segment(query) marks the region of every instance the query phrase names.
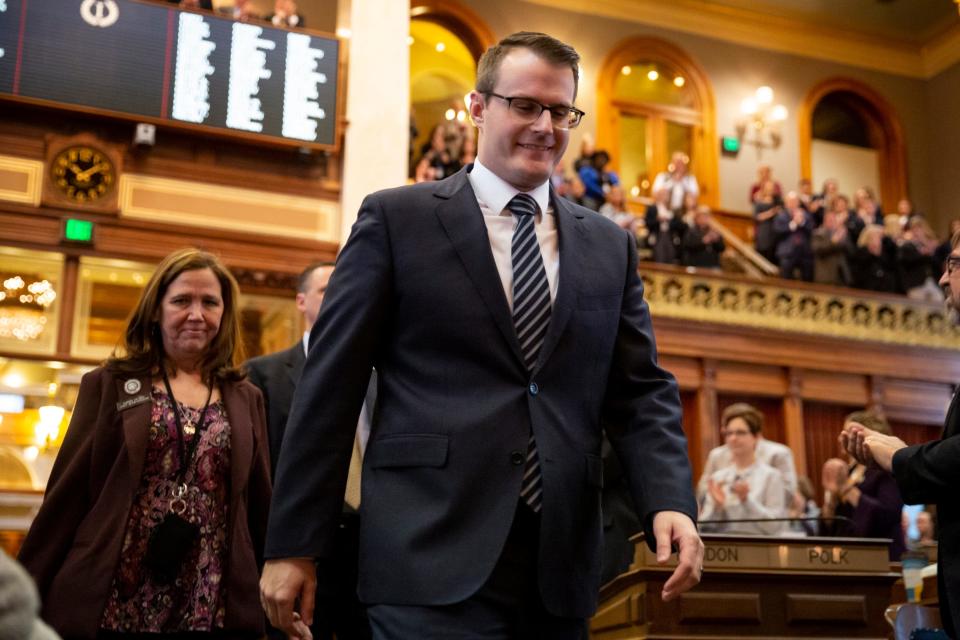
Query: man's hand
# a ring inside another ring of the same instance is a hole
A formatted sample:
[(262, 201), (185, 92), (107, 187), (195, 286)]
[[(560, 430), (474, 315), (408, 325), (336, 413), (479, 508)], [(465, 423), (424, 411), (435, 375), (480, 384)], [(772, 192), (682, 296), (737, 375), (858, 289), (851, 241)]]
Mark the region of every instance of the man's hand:
[(907, 446), (905, 442), (893, 436), (889, 436), (872, 430), (856, 422), (850, 422), (844, 428), (840, 437), (841, 444), (852, 456), (865, 465), (875, 465), (888, 472), (892, 472), (892, 463), (893, 455), (899, 450)]
[(657, 545), (657, 562), (662, 565), (669, 560), (672, 544), (677, 544), (679, 551), (678, 566), (665, 584), (662, 593), (662, 600), (671, 601), (700, 582), (703, 568), (704, 546), (700, 538), (695, 525), (688, 515), (674, 511), (660, 511), (654, 516), (653, 530)]
[[(289, 638), (312, 640), (312, 635), (309, 628), (313, 621), (314, 600), (316, 585), (316, 568), (312, 558), (285, 558), (266, 561), (260, 581), (261, 603), (271, 625), (287, 634)], [(294, 607), (299, 599), (299, 612), (294, 612)]]

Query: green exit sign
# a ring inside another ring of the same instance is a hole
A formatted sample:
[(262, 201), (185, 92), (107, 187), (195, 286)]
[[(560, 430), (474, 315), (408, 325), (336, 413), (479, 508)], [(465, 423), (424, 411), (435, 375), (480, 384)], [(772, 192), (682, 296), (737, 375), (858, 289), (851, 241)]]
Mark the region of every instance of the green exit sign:
[(73, 242), (81, 242), (88, 243), (92, 241), (93, 229), (93, 222), (76, 219), (67, 219), (64, 232), (64, 239)]
[(735, 155), (739, 153), (741, 146), (740, 140), (736, 137), (730, 136), (725, 136), (721, 138), (721, 151), (725, 154)]

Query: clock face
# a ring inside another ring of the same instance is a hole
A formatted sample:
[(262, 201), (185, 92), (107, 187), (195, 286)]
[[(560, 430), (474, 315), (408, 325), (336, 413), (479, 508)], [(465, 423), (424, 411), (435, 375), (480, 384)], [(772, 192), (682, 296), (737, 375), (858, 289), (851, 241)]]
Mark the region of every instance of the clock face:
[(55, 156), (52, 163), (51, 175), (55, 188), (71, 200), (78, 203), (87, 203), (94, 202), (108, 194), (113, 189), (116, 179), (114, 166), (104, 153), (92, 147), (80, 145), (66, 148)]

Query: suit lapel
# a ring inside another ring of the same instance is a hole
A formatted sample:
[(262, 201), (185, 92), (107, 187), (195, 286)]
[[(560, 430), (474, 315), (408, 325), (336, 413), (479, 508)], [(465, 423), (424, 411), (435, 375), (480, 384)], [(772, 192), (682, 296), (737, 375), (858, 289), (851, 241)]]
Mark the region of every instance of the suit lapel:
[(958, 387), (951, 401), (944, 424), (943, 432), (941, 437), (946, 438), (956, 434), (958, 430), (957, 422), (958, 418), (957, 414), (960, 409), (960, 387)]
[(287, 368), (287, 372), (293, 384), (296, 385), (299, 381), (305, 362), (305, 356), (302, 341), (298, 341), (294, 346), (289, 349), (287, 353), (288, 357), (284, 360)]
[(231, 480), (230, 491), (232, 505), (234, 500), (246, 486), (246, 477), (252, 464), (253, 446), (253, 427), (251, 419), (251, 407), (239, 389), (239, 383), (221, 383), (220, 388), (226, 413), (231, 426), (230, 433), (230, 466)]
[(544, 365), (557, 344), (568, 322), (576, 301), (583, 264), (582, 235), (584, 231), (582, 220), (583, 214), (574, 210), (564, 199), (558, 198), (551, 187), (551, 199), (556, 217), (558, 231), (560, 264), (558, 290), (546, 336), (540, 351), (534, 373)]
[(460, 259), (502, 334), (520, 363), (524, 362), (497, 267), (493, 257), (485, 224), (474, 193), (467, 178), (467, 170), (465, 169), (439, 184), (435, 195), (442, 200), (436, 210), (437, 215)]
[[(124, 409), (118, 408), (120, 412), (132, 483), (132, 490), (136, 491), (143, 471), (150, 428), (152, 401), (151, 395), (152, 387), (152, 379), (148, 376), (137, 378), (116, 377), (115, 382), (118, 401), (118, 405), (127, 402), (138, 402)], [(137, 392), (132, 394), (127, 391), (124, 385), (135, 379), (139, 384)], [(142, 396), (146, 396), (147, 400), (141, 401)]]

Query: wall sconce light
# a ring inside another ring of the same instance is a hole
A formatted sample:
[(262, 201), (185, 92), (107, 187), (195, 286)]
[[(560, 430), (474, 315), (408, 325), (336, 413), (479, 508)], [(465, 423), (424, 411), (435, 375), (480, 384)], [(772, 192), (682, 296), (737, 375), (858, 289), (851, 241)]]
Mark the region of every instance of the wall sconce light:
[(788, 113), (786, 107), (781, 104), (773, 104), (774, 98), (774, 91), (768, 86), (761, 86), (756, 90), (754, 95), (746, 98), (741, 103), (741, 117), (736, 124), (737, 138), (743, 143), (751, 144), (759, 148), (770, 148), (774, 149), (780, 146), (782, 139), (779, 129), (779, 124), (787, 119)]

